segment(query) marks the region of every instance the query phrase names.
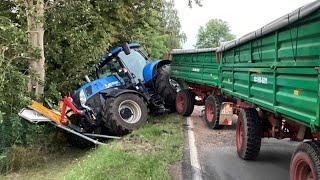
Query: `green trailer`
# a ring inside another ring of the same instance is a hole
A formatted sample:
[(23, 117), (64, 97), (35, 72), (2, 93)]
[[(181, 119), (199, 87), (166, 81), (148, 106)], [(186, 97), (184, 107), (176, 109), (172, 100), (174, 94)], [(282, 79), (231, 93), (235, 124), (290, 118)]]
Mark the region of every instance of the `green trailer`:
[(171, 70), (171, 76), (177, 79), (192, 83), (195, 83), (200, 85), (211, 86), (218, 86), (218, 64), (216, 64), (216, 52), (217, 48), (207, 48), (205, 49), (184, 50), (176, 49), (171, 52), (172, 57)]
[[(320, 1), (315, 1), (273, 21), (265, 26), (238, 39), (222, 44), (216, 51), (216, 61), (211, 63), (217, 65), (219, 82), (214, 85), (204, 84), (202, 80), (190, 75), (184, 75), (191, 79), (199, 79), (192, 82), (185, 79), (186, 84), (191, 84), (180, 94), (195, 94), (189, 98), (202, 97), (205, 105), (205, 119), (213, 121), (213, 125), (222, 125), (224, 119), (228, 119), (227, 113), (232, 112), (238, 115), (236, 132), (237, 152), (240, 158), (247, 160), (255, 160), (260, 152), (261, 138), (267, 138), (271, 137), (279, 139), (287, 138), (298, 141), (309, 140), (298, 146), (293, 155), (291, 160), (290, 175), (291, 179), (320, 179), (320, 79)], [(173, 78), (178, 78), (179, 68), (177, 72), (172, 73)], [(182, 102), (196, 102), (185, 99)], [(173, 63), (177, 59), (173, 53)], [(179, 102), (186, 106), (191, 104)], [(188, 56), (186, 54), (180, 56)]]
[[(222, 97), (220, 91), (220, 83), (219, 79), (220, 65), (221, 64), (217, 63), (216, 52), (218, 48), (205, 48), (203, 49), (191, 49), (187, 50), (179, 49), (173, 50), (171, 53), (171, 69), (170, 74), (171, 78), (178, 82), (181, 88), (176, 97), (176, 109), (178, 113), (184, 116), (189, 116), (192, 112), (194, 108), (194, 105), (204, 105), (208, 103), (212, 105), (212, 102), (207, 100), (214, 99), (219, 102), (219, 107), (222, 102)], [(223, 123), (219, 125), (219, 115), (214, 118), (212, 113), (208, 112), (206, 118), (205, 118), (208, 126), (214, 129), (220, 129), (223, 127)], [(215, 110), (213, 106), (210, 106), (209, 108), (211, 111)], [(224, 124), (227, 125), (231, 123), (229, 122)], [(209, 96), (213, 94), (218, 96)], [(220, 107), (219, 109), (215, 109), (220, 112)], [(206, 106), (206, 110), (209, 105)]]

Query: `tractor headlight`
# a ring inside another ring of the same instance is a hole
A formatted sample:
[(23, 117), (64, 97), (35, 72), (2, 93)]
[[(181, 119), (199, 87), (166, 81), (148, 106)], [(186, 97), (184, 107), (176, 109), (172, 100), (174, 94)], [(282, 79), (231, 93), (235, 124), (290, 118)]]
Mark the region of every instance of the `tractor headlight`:
[(79, 98), (81, 105), (85, 105), (87, 99), (83, 90), (81, 90), (79, 94)]

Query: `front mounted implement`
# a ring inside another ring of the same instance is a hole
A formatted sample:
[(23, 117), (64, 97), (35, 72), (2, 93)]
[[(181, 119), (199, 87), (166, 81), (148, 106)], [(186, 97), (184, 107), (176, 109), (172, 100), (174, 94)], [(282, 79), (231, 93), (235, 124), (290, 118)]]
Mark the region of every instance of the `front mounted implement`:
[(71, 110), (74, 114), (78, 114), (80, 115), (84, 113), (84, 112), (78, 109), (74, 106), (70, 97), (65, 97), (61, 105), (61, 111), (56, 110), (47, 108), (40, 103), (35, 101), (32, 101), (31, 105), (27, 108), (22, 109), (19, 113), (19, 116), (31, 123), (36, 124), (49, 123), (71, 134), (97, 145), (105, 144), (95, 139), (97, 138), (114, 139), (120, 139), (120, 137), (115, 136), (111, 136), (98, 134), (86, 133), (79, 127), (71, 123), (66, 116), (67, 111)]

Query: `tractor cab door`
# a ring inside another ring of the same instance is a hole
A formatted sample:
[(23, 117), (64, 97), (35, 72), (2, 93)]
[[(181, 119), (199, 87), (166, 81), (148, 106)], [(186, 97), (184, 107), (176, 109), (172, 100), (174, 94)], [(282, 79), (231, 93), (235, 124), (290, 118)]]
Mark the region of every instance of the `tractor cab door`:
[(144, 81), (143, 75), (143, 71), (144, 67), (148, 64), (148, 60), (139, 52), (133, 49), (131, 49), (130, 52), (130, 54), (126, 55), (123, 51), (118, 54), (118, 56), (121, 60), (126, 69), (131, 73), (133, 77), (135, 82), (138, 83), (140, 78), (141, 81)]

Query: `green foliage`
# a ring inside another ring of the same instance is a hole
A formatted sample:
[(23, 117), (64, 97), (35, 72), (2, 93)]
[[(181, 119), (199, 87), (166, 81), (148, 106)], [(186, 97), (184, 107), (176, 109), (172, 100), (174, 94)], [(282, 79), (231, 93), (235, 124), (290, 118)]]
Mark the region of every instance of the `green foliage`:
[(29, 100), (27, 89), (27, 65), (31, 58), (35, 56), (34, 50), (29, 47), (27, 39), (27, 34), (20, 28), (18, 24), (14, 23), (8, 18), (1, 16), (0, 19), (0, 149), (1, 161), (6, 161), (6, 156), (7, 148), (14, 144), (26, 144), (26, 124), (16, 115), (20, 110), (28, 104)]
[(112, 40), (111, 35), (107, 32), (113, 28), (106, 23), (89, 1), (73, 1), (69, 0), (64, 3), (54, 8), (50, 11), (46, 13), (46, 17), (45, 52), (47, 68), (46, 73), (46, 88), (47, 94), (52, 99), (57, 100), (61, 99), (60, 95), (66, 95), (73, 92), (77, 87), (83, 83), (82, 79), (85, 75), (90, 74), (93, 70), (92, 66)]
[(234, 35), (230, 33), (230, 29), (227, 22), (224, 21), (220, 19), (212, 19), (204, 26), (206, 27), (201, 26), (198, 32), (197, 37), (196, 48), (213, 48), (219, 46), (221, 42), (228, 41), (234, 39), (235, 37)]
[[(17, 113), (20, 109), (26, 105), (29, 100), (27, 90), (27, 78), (26, 74), (27, 70), (26, 66), (29, 60), (35, 54), (32, 54), (33, 50), (28, 46), (27, 38), (27, 34), (16, 24), (12, 22), (8, 19), (4, 17), (0, 17), (0, 85), (0, 111), (2, 114), (1, 130), (2, 140), (2, 147), (10, 145), (14, 140), (11, 134), (14, 132), (9, 128), (15, 125), (15, 123), (20, 123), (19, 118), (15, 118)], [(9, 132), (2, 132), (6, 130)]]

